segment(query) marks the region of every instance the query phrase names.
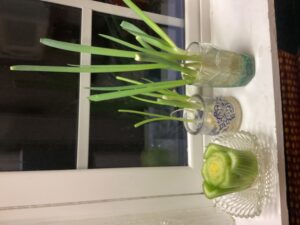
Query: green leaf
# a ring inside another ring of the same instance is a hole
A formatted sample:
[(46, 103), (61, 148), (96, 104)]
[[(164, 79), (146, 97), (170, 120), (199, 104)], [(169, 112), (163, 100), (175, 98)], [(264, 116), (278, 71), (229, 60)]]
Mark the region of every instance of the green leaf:
[(164, 31), (151, 19), (146, 15), (145, 15), (143, 11), (138, 7), (130, 0), (123, 0), (125, 4), (133, 10), (148, 26), (155, 32), (164, 40), (168, 43), (170, 47), (176, 48), (176, 46), (174, 43)]
[(136, 85), (128, 85), (126, 86), (119, 86), (103, 87), (88, 87), (86, 88), (94, 91), (114, 91), (129, 90), (134, 89)]
[(159, 114), (144, 112), (135, 110), (119, 109), (118, 112), (122, 112), (135, 114), (147, 116), (156, 117), (164, 118), (168, 118), (169, 116)]
[(137, 52), (129, 51), (114, 49), (98, 47), (93, 46), (83, 45), (55, 40), (51, 39), (44, 38), (39, 41), (44, 45), (60, 49), (69, 51), (76, 52), (88, 53), (96, 55), (100, 55), (118, 57), (134, 58)]
[(178, 53), (175, 49), (169, 46), (164, 40), (154, 37), (143, 32), (143, 33), (140, 32), (134, 29), (131, 29), (131, 26), (128, 27), (127, 24), (131, 24), (127, 22), (124, 24), (122, 21), (121, 26), (122, 28), (133, 35), (137, 37), (141, 38), (145, 41), (154, 46), (158, 48), (168, 52), (171, 53)]
[(144, 98), (133, 96), (130, 97), (133, 98), (133, 99), (148, 103), (162, 105), (166, 105), (168, 104), (164, 104), (162, 103), (157, 101)]
[[(165, 59), (170, 60), (185, 60), (190, 58), (191, 57), (185, 54), (180, 54), (166, 53), (157, 51), (149, 46), (146, 42), (142, 41), (140, 42), (144, 48), (139, 46), (134, 45), (130, 43), (114, 37), (108, 35), (100, 34), (98, 34), (102, 37), (111, 41), (115, 42), (119, 44), (135, 50), (141, 52), (147, 53), (147, 54)], [(136, 40), (142, 40), (140, 36), (136, 38), (138, 39)]]
[(149, 62), (158, 63), (158, 62), (165, 65), (170, 69), (176, 71), (182, 72), (182, 73), (190, 75), (191, 77), (195, 77), (195, 76), (197, 73), (197, 71), (185, 67), (180, 64), (173, 61), (167, 59), (163, 59), (158, 57), (152, 56), (145, 53), (138, 53), (135, 58), (136, 61), (145, 62)]
[(127, 78), (120, 76), (116, 76), (116, 79), (122, 81), (133, 84), (145, 84), (143, 83), (129, 78)]
[[(164, 96), (160, 97), (169, 100), (174, 100), (183, 101), (187, 102), (186, 101), (191, 98), (190, 97), (185, 95), (178, 94), (175, 90), (171, 91), (173, 90), (163, 89), (165, 90), (160, 90), (157, 92), (161, 94)], [(142, 82), (138, 82), (138, 81), (127, 78), (122, 77), (118, 76), (117, 75), (116, 79), (130, 83), (135, 84), (143, 84)], [(148, 79), (144, 78), (141, 78), (144, 80), (148, 82), (149, 83), (154, 83), (154, 82)], [(156, 81), (155, 83), (157, 83)]]
[(143, 125), (147, 123), (159, 121), (164, 121), (171, 120), (175, 121), (190, 122), (194, 122), (191, 120), (187, 120), (187, 119), (170, 116), (166, 116), (164, 115), (151, 113), (138, 111), (134, 110), (119, 109), (118, 112), (127, 113), (129, 113), (141, 115), (153, 117), (155, 117), (156, 118), (152, 118), (144, 120), (138, 123), (134, 124), (134, 127), (138, 127)]
[(127, 21), (122, 21), (120, 25), (121, 27), (121, 28), (136, 32), (138, 32), (138, 33), (147, 35), (148, 34), (135, 25)]
[(175, 121), (188, 122), (192, 122), (194, 121), (187, 120), (183, 118), (172, 117), (168, 117), (166, 118), (153, 118), (144, 120), (138, 123), (134, 124), (135, 129), (136, 128), (143, 125), (147, 123), (161, 121), (168, 121), (170, 120)]
[[(126, 21), (122, 21), (120, 25), (121, 27), (122, 28), (126, 30), (127, 29), (128, 29), (127, 31), (132, 34), (133, 34), (133, 33), (129, 31), (134, 31), (139, 33), (147, 35), (147, 33), (142, 30), (135, 25)], [(139, 38), (136, 37), (136, 39), (140, 44), (142, 46), (146, 49), (155, 50), (152, 47)]]
[(157, 69), (167, 69), (167, 65), (157, 64), (136, 64), (120, 65), (116, 64), (118, 65), (107, 65), (85, 66), (78, 66), (74, 67), (74, 66), (69, 67), (61, 66), (47, 66), (25, 65), (19, 65), (11, 66), (10, 69), (15, 71), (19, 71), (52, 72), (74, 73), (101, 73), (118, 72), (139, 71)]
[(144, 47), (145, 49), (155, 51), (155, 49), (141, 38), (140, 36), (136, 36), (136, 40), (140, 43), (140, 45)]
[[(176, 90), (170, 90), (166, 89), (164, 90), (160, 90), (159, 93), (163, 94), (165, 98), (166, 99), (175, 100), (174, 97), (178, 100), (180, 99), (181, 100), (186, 101), (191, 98), (188, 96), (179, 94)], [(148, 83), (152, 83), (154, 82), (150, 80), (145, 78), (141, 78), (144, 80), (148, 82)]]
[(113, 37), (109, 35), (100, 34), (98, 35), (104, 38), (117, 43), (125, 46), (132, 49), (139, 51), (143, 51), (143, 48), (130, 43), (117, 38)]
[(198, 109), (202, 106), (201, 105), (194, 103), (184, 100), (183, 101), (181, 100), (174, 100), (162, 99), (158, 99), (158, 103), (159, 102), (164, 105), (170, 105), (174, 107), (183, 108), (194, 109)]
[(90, 96), (89, 99), (92, 101), (101, 101), (119, 98), (131, 96), (153, 92), (158, 91), (162, 89), (178, 87), (179, 86), (183, 86), (187, 84), (187, 81), (183, 80), (178, 80), (174, 81), (170, 81), (155, 83), (154, 87), (153, 84), (147, 84), (137, 85), (141, 87), (131, 90), (127, 90), (114, 92), (101, 94), (95, 95)]

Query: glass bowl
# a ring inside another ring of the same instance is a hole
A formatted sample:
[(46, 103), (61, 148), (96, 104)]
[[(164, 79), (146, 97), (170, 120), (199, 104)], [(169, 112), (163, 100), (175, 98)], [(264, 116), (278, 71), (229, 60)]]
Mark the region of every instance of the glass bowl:
[(276, 179), (275, 169), (276, 165), (275, 160), (276, 162), (275, 152), (269, 145), (264, 143), (263, 140), (259, 140), (256, 136), (245, 131), (241, 131), (236, 133), (224, 133), (215, 138), (212, 142), (217, 144), (236, 149), (241, 151), (248, 150), (252, 151), (257, 156), (258, 162), (258, 176), (252, 186), (245, 190), (218, 197), (213, 200), (216, 207), (235, 217), (246, 218), (254, 217), (260, 215), (267, 202), (273, 198), (274, 198), (275, 190), (274, 190)]

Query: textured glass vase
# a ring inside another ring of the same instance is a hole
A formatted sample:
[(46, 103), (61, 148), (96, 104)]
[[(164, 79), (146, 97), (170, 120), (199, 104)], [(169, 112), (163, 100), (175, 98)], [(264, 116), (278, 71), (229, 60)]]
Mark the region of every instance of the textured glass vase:
[(198, 71), (196, 78), (193, 85), (199, 86), (220, 87), (235, 87), (244, 86), (249, 83), (254, 76), (255, 72), (255, 62), (253, 57), (247, 54), (241, 54), (225, 50), (220, 49), (208, 43), (204, 43), (192, 42), (187, 49), (190, 56), (200, 57), (198, 62), (192, 61), (185, 62), (190, 68), (194, 69)]
[(228, 132), (217, 136), (210, 142), (242, 151), (250, 151), (256, 155), (258, 162), (258, 175), (252, 186), (245, 190), (218, 197), (213, 200), (216, 207), (235, 217), (248, 218), (259, 216), (264, 209), (274, 209), (277, 203), (277, 199), (278, 199), (276, 187), (278, 180), (276, 172), (278, 170), (276, 157), (277, 151), (270, 143), (270, 138), (262, 136), (258, 137), (246, 131), (240, 131), (238, 132)]
[(197, 134), (199, 133), (207, 135), (217, 135), (226, 131), (238, 131), (240, 127), (242, 119), (242, 110), (240, 105), (238, 101), (233, 97), (207, 97), (193, 96), (191, 101), (198, 103), (202, 106), (197, 109), (188, 109), (184, 110), (183, 117), (189, 120), (193, 120), (193, 122), (185, 122), (184, 124), (187, 131), (191, 134)]

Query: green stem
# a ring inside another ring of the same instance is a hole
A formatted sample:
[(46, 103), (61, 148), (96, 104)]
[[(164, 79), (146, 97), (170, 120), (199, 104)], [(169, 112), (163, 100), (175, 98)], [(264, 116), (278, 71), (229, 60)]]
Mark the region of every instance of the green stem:
[(119, 109), (118, 112), (130, 113), (135, 114), (154, 117), (164, 118), (168, 118), (170, 116), (167, 116), (159, 114), (144, 112), (135, 110)]
[(130, 0), (123, 0), (125, 4), (135, 12), (147, 25), (163, 39), (168, 43), (170, 47), (176, 48), (176, 46), (174, 43), (164, 31), (152, 20), (146, 15), (145, 15), (143, 11), (138, 7)]
[(135, 124), (134, 123), (134, 127), (138, 127), (147, 123), (158, 121), (169, 120), (185, 122), (194, 122), (193, 120), (189, 120), (182, 118), (175, 117), (162, 115), (158, 114), (151, 113), (138, 111), (134, 110), (119, 109), (118, 112), (127, 113), (129, 113), (141, 115), (154, 117), (156, 118), (147, 119)]
[(129, 83), (138, 85), (143, 84), (145, 83), (143, 83), (138, 81), (123, 77), (119, 76), (117, 76), (116, 79), (122, 81)]
[(132, 96), (142, 94), (154, 92), (164, 89), (177, 87), (186, 85), (188, 81), (182, 80), (177, 80), (173, 81), (170, 81), (155, 83), (155, 86), (148, 84), (136, 85), (141, 87), (131, 90), (120, 91), (95, 95), (90, 96), (89, 99), (92, 101), (101, 101), (114, 99), (119, 98)]
[(146, 35), (148, 34), (134, 24), (127, 21), (123, 20), (120, 25), (120, 27), (126, 30), (128, 30), (136, 32), (142, 34)]
[[(137, 85), (144, 84), (144, 83), (136, 81), (131, 79), (118, 76), (117, 75), (116, 79), (119, 80), (129, 83), (135, 84)], [(166, 89), (164, 90), (159, 90), (158, 93), (161, 93), (160, 98), (164, 98), (165, 95), (171, 95), (171, 92), (173, 96), (176, 96), (177, 92), (174, 92), (170, 90)], [(148, 81), (148, 83), (155, 83), (149, 80), (144, 78), (144, 80)], [(152, 97), (156, 97), (152, 95), (152, 94), (151, 92)], [(149, 93), (148, 96), (150, 96)]]
[(156, 101), (134, 96), (132, 96), (132, 98), (140, 101), (154, 104), (168, 106), (180, 108), (183, 108), (181, 109), (188, 107), (188, 105), (183, 102), (167, 101), (161, 101), (161, 99), (156, 100)]
[[(160, 93), (164, 96), (161, 96), (160, 98), (168, 100), (173, 100), (186, 101), (191, 98), (190, 97), (183, 95), (178, 94), (174, 89), (174, 91), (166, 89), (162, 90), (159, 90), (158, 93)], [(116, 79), (126, 82), (139, 85), (140, 84), (144, 84), (144, 83), (136, 81), (131, 79), (118, 76), (117, 75)], [(145, 78), (142, 78), (149, 83), (155, 83), (150, 80)]]
[(100, 55), (118, 57), (134, 58), (137, 52), (129, 51), (114, 49), (106, 48), (91, 46), (83, 45), (72, 43), (54, 40), (52, 39), (43, 38), (39, 40), (44, 45), (64, 50), (68, 51), (77, 52), (88, 53), (96, 55)]
[[(165, 53), (157, 51), (150, 46), (145, 42), (144, 43), (145, 48), (138, 46), (111, 36), (108, 35), (98, 34), (102, 37), (111, 41), (113, 41), (119, 44), (135, 50), (138, 51), (146, 53), (150, 55), (151, 55), (165, 59), (172, 60), (185, 60), (189, 58), (189, 56), (185, 55), (175, 54), (169, 53)], [(139, 39), (140, 41), (140, 38)]]
[(173, 54), (171, 53), (175, 53), (179, 52), (173, 49), (175, 48), (170, 48), (170, 47), (165, 45), (165, 43), (161, 41), (162, 40), (156, 38), (149, 35), (146, 35), (140, 34), (136, 32), (130, 32), (137, 37), (141, 38), (143, 40), (151, 45), (160, 49), (164, 51)]
[(186, 101), (176, 100), (158, 99), (158, 102), (162, 103), (164, 105), (173, 105), (174, 107), (190, 109), (197, 109), (201, 108), (201, 104), (200, 106), (199, 104)]
[(137, 61), (142, 62), (146, 62), (159, 63), (163, 64), (169, 68), (169, 69), (177, 71), (190, 75), (191, 77), (195, 77), (197, 73), (198, 72), (194, 70), (180, 65), (180, 64), (166, 59), (162, 59), (154, 56), (148, 55), (144, 53), (137, 53), (135, 59)]
[(72, 66), (68, 67), (64, 66), (47, 66), (25, 65), (19, 65), (11, 66), (10, 69), (16, 71), (25, 71), (46, 72), (53, 72), (74, 73), (103, 73), (118, 72), (139, 71), (157, 69), (167, 69), (167, 66), (162, 64), (156, 64), (150, 63), (152, 64), (139, 64), (117, 65), (107, 65), (85, 66)]
[(136, 40), (140, 43), (140, 45), (144, 47), (144, 49), (155, 51), (153, 47), (143, 40), (140, 36), (136, 36)]
[[(171, 90), (165, 89), (167, 90), (162, 90), (158, 92), (162, 94), (166, 97), (164, 98), (167, 99), (174, 100), (173, 97), (176, 97), (176, 99), (184, 101), (186, 101), (191, 98), (188, 96), (179, 94), (176, 90)], [(152, 83), (154, 82), (150, 80), (145, 78), (141, 78), (144, 80), (148, 82), (148, 83)]]
[(193, 120), (189, 120), (181, 118), (171, 117), (167, 117), (169, 118), (153, 118), (144, 120), (138, 123), (134, 124), (134, 128), (135, 126), (136, 128), (143, 125), (147, 123), (159, 121), (167, 121), (171, 120), (174, 121), (189, 122), (194, 122)]

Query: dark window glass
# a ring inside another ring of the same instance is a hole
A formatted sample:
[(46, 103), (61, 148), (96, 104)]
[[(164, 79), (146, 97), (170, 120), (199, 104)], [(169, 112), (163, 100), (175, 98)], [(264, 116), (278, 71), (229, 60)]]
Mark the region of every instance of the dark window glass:
[[(144, 0), (134, 0), (133, 2), (142, 9), (142, 10), (159, 14), (166, 15), (179, 18), (184, 18), (184, 0), (150, 0), (152, 1)], [(96, 1), (122, 6), (126, 6), (123, 2), (122, 0), (94, 0)]]
[[(134, 129), (133, 124), (144, 119), (143, 117), (117, 112), (118, 109), (128, 109), (158, 113), (169, 114), (172, 109), (165, 107), (158, 107), (135, 100), (131, 98), (120, 99), (100, 102), (91, 104), (89, 168), (104, 168), (127, 167), (152, 166), (183, 166), (187, 165), (187, 150), (186, 135), (182, 123), (178, 122), (156, 122)], [(137, 25), (151, 35), (156, 35), (145, 26), (143, 22), (94, 12), (93, 15), (93, 33), (92, 40), (94, 45), (112, 48), (123, 48), (123, 47), (99, 37), (99, 33), (112, 35), (132, 43), (136, 43), (134, 38), (129, 34), (122, 30), (119, 25), (123, 19)], [(169, 71), (151, 70), (153, 71), (131, 73), (97, 74), (92, 76), (92, 86), (110, 86), (123, 85), (124, 83), (116, 81), (115, 76), (120, 75), (134, 79), (146, 78), (155, 81), (178, 78), (180, 74)], [(92, 64), (126, 64), (131, 62), (131, 60), (120, 58), (115, 58), (99, 56), (92, 56)], [(184, 46), (184, 30), (181, 28), (170, 27), (162, 26), (170, 35), (180, 47)]]
[(79, 9), (46, 3), (36, 0), (0, 0), (0, 122), (1, 126), (0, 133), (0, 170), (37, 170), (68, 169), (75, 168), (77, 129), (78, 91), (79, 79), (77, 74), (63, 74), (28, 72), (11, 72), (8, 66), (19, 64), (54, 65), (79, 64), (79, 55), (74, 53), (59, 50), (41, 45), (39, 39), (45, 37), (66, 41), (80, 43), (80, 27), (81, 13)]

